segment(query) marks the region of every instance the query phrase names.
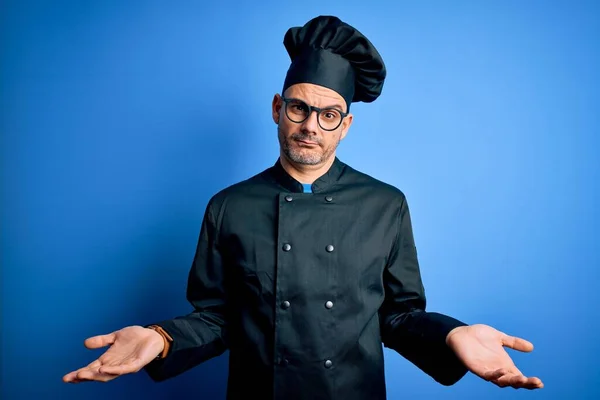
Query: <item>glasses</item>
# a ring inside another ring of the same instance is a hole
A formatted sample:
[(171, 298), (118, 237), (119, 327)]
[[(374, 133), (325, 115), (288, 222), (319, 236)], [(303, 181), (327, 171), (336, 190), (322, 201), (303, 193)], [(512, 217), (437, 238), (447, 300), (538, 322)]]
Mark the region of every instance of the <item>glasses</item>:
[(309, 105), (303, 101), (298, 99), (281, 97), (285, 104), (285, 111), (286, 115), (292, 122), (301, 123), (308, 119), (313, 111), (317, 112), (317, 120), (320, 127), (326, 131), (332, 131), (338, 128), (341, 124), (343, 120), (348, 114), (343, 112), (336, 108), (320, 108)]

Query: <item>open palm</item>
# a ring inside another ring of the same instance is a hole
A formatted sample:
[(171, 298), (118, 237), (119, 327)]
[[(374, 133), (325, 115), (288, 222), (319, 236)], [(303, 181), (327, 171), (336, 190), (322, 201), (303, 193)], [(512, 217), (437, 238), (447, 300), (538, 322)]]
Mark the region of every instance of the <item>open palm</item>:
[(85, 340), (84, 345), (90, 349), (100, 348), (110, 345), (107, 351), (87, 366), (71, 372), (62, 377), (64, 382), (75, 383), (86, 381), (99, 381), (106, 382), (124, 374), (137, 372), (154, 359), (163, 350), (164, 342), (161, 335), (154, 331), (140, 326), (130, 326), (109, 334), (91, 337)]
[(507, 335), (487, 325), (478, 324), (474, 325), (459, 327), (450, 332), (446, 341), (458, 357), (470, 371), (480, 377), (501, 387), (509, 386), (515, 388), (537, 389), (543, 387), (542, 381), (536, 377), (525, 377), (514, 363), (506, 351), (505, 347), (524, 352), (531, 352), (534, 345), (523, 339)]

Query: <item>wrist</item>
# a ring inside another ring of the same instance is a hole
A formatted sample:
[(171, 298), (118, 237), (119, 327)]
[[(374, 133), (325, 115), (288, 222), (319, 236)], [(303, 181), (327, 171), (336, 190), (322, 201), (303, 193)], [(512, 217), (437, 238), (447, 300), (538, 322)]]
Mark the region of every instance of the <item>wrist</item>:
[(163, 359), (169, 354), (170, 346), (173, 340), (171, 336), (159, 325), (150, 325), (146, 328), (152, 330), (160, 335), (162, 339), (163, 345), (161, 350), (156, 357), (156, 359)]
[(448, 346), (450, 340), (452, 336), (468, 327), (466, 326), (460, 326), (453, 328), (447, 335), (445, 341)]

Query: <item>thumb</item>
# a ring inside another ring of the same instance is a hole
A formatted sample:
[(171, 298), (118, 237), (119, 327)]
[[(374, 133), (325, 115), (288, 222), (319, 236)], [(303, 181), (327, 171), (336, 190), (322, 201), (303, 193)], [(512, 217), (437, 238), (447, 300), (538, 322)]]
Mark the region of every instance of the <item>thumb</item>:
[(94, 349), (104, 347), (113, 344), (117, 335), (113, 331), (113, 333), (103, 335), (99, 335), (88, 338), (84, 342), (85, 347), (89, 349)]
[(512, 349), (524, 352), (531, 352), (534, 347), (532, 343), (524, 339), (507, 335), (502, 336), (502, 343), (503, 345)]

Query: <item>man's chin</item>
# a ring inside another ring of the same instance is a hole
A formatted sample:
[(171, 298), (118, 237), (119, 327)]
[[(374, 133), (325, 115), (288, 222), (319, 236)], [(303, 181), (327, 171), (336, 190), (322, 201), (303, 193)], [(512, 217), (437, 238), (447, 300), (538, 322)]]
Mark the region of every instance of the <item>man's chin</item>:
[(322, 159), (321, 155), (314, 154), (310, 154), (295, 152), (291, 152), (287, 154), (288, 158), (295, 163), (303, 165), (316, 165), (321, 163)]

